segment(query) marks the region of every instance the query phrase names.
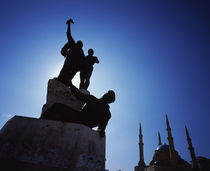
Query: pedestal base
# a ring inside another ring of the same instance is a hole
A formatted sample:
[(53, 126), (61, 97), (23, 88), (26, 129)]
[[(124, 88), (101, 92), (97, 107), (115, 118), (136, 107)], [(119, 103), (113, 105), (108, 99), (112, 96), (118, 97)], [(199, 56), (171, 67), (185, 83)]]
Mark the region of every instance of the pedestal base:
[(97, 131), (92, 130), (84, 125), (64, 122), (30, 118), (26, 117), (15, 116), (7, 122), (0, 132), (0, 171), (18, 171), (16, 170), (27, 171), (64, 171), (105, 171), (105, 138), (100, 137)]

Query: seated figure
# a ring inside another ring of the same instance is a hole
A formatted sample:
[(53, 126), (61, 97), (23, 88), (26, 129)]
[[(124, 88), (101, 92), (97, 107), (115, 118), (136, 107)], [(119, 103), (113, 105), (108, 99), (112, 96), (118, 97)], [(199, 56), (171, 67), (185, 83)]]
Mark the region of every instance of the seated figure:
[(41, 116), (42, 119), (46, 119), (62, 121), (67, 122), (80, 123), (85, 125), (91, 128), (98, 126), (99, 135), (103, 137), (105, 134), (106, 125), (111, 117), (111, 114), (109, 108), (109, 104), (115, 101), (115, 95), (114, 91), (110, 90), (100, 98), (99, 99), (92, 95), (88, 95), (80, 92), (76, 87), (71, 84), (70, 87), (73, 94), (76, 97), (80, 100), (86, 103), (82, 110), (79, 112), (65, 105), (60, 103), (56, 103), (54, 104), (45, 111)]

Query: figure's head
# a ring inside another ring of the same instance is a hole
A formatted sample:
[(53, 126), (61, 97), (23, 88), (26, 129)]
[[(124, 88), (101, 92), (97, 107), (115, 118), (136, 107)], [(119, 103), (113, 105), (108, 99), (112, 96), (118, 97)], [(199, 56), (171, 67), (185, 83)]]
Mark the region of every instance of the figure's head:
[(91, 56), (94, 54), (94, 50), (90, 48), (88, 51), (88, 55)]
[(103, 95), (101, 99), (105, 101), (107, 103), (113, 103), (115, 100), (115, 92), (113, 90), (109, 90), (106, 94)]
[(83, 46), (83, 44), (81, 40), (79, 40), (78, 42), (77, 40), (77, 44), (81, 49)]

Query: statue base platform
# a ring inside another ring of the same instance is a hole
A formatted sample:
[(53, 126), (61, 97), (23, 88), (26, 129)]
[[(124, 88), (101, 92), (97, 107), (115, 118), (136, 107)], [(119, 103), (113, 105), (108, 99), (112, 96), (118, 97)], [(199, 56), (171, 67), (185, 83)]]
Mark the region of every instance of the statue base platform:
[(67, 171), (105, 171), (105, 137), (101, 138), (97, 132), (83, 125), (79, 124), (48, 120), (31, 118), (25, 117), (15, 116), (6, 123), (0, 131), (0, 171)]

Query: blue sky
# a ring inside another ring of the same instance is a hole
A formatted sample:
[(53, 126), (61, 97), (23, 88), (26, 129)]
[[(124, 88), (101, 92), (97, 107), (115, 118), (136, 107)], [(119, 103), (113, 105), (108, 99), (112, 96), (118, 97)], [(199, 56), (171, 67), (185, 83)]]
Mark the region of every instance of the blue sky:
[[(2, 127), (8, 119), (15, 115), (39, 118), (42, 106), (46, 100), (47, 83), (49, 79), (57, 76), (63, 64), (64, 60), (60, 53), (61, 48), (67, 42), (65, 21), (71, 17), (76, 22), (72, 27), (72, 34), (75, 40), (83, 40), (85, 55), (89, 48), (93, 48), (100, 61), (99, 65), (95, 65), (89, 89), (91, 93), (97, 97), (102, 96), (107, 90), (112, 89), (116, 91), (116, 102), (111, 105), (112, 117), (107, 128), (106, 166), (110, 171), (123, 170), (131, 171), (138, 162), (138, 129), (140, 120), (143, 132), (145, 160), (147, 164), (152, 160), (153, 153), (158, 143), (158, 131), (160, 131), (162, 140), (167, 142), (165, 119), (165, 112), (167, 112), (171, 127), (176, 149), (184, 160), (190, 161), (184, 129), (185, 123), (188, 128), (196, 154), (200, 156), (210, 157), (209, 141), (210, 119), (210, 52), (209, 48), (210, 42), (210, 5), (207, 1), (199, 0), (178, 0), (174, 1), (164, 0), (128, 0), (114, 1), (108, 0), (104, 1), (92, 0), (87, 1), (83, 0), (48, 0), (42, 1), (36, 0), (0, 0), (0, 20), (1, 24), (0, 31), (0, 70), (1, 74), (0, 95), (0, 127)], [(78, 75), (74, 78), (74, 83), (78, 86)]]

